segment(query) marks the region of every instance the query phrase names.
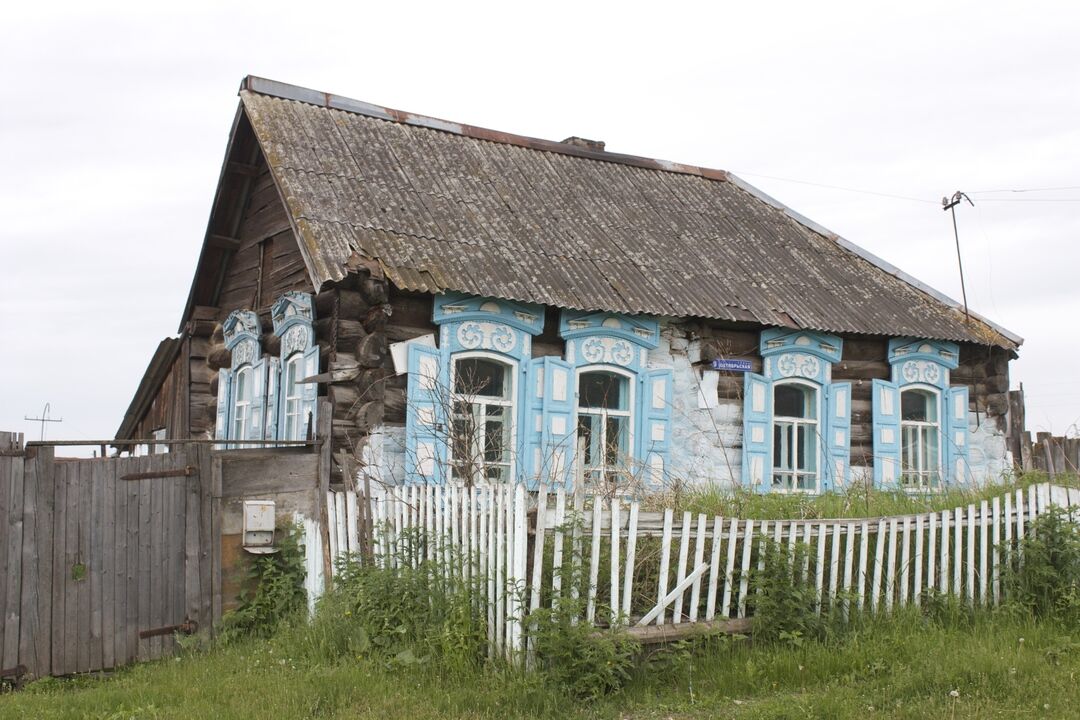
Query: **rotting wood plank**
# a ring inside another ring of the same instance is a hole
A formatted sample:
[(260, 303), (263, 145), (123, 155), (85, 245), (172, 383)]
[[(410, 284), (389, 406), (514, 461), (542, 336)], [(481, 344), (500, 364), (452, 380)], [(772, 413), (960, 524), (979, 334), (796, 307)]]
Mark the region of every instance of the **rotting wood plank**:
[(150, 660), (152, 656), (149, 639), (139, 639), (138, 634), (139, 630), (150, 627), (156, 627), (152, 620), (152, 606), (151, 583), (153, 570), (151, 541), (152, 535), (153, 512), (152, 489), (155, 483), (150, 480), (137, 481), (139, 496), (139, 522), (137, 534), (138, 552), (138, 613), (136, 623), (132, 630), (134, 632), (138, 648), (137, 656), (139, 660)]
[[(184, 616), (198, 622), (202, 620), (200, 612), (201, 591), (199, 565), (199, 548), (201, 508), (199, 500), (199, 478), (194, 475), (187, 477), (183, 483), (184, 531), (183, 559), (184, 595)], [(198, 451), (196, 447), (185, 446), (190, 460), (198, 461)]]
[(36, 552), (39, 564), (37, 588), (38, 613), (38, 625), (35, 638), (37, 667), (32, 670), (38, 677), (51, 673), (52, 623), (53, 540), (55, 503), (55, 477), (54, 452), (52, 448), (39, 448), (34, 459), (35, 471), (34, 481), (39, 487), (39, 512), (36, 533)]
[(701, 621), (694, 623), (652, 625), (643, 626), (639, 625), (627, 628), (628, 635), (643, 646), (675, 642), (700, 635), (718, 633), (733, 635), (749, 635), (752, 627), (752, 618), (747, 618), (707, 621)]
[(66, 523), (65, 556), (63, 575), (65, 591), (65, 637), (64, 648), (66, 673), (74, 673), (79, 671), (78, 652), (80, 641), (80, 611), (78, 583), (74, 576), (77, 563), (80, 539), (80, 518), (82, 506), (80, 470), (82, 466), (74, 462), (70, 467), (68, 478)]
[(66, 636), (66, 623), (64, 573), (66, 557), (67, 496), (68, 476), (71, 464), (55, 464), (53, 473), (54, 485), (53, 541), (52, 588), (52, 606), (51, 615), (52, 621), (51, 646), (51, 675), (64, 675), (66, 670), (65, 640)]
[(101, 604), (99, 611), (101, 626), (101, 668), (108, 669), (115, 667), (114, 627), (115, 583), (115, 559), (114, 548), (116, 521), (116, 503), (115, 490), (118, 461), (105, 459), (102, 463), (102, 485), (100, 489), (102, 503), (99, 560), (101, 567)]
[(34, 459), (23, 459), (23, 529), (21, 567), (20, 616), (18, 646), (18, 663), (33, 669), (43, 667), (36, 655), (37, 646), (35, 642), (35, 636), (40, 633), (38, 618), (38, 575), (39, 571), (38, 558), (40, 550), (37, 543), (40, 508), (40, 484), (37, 471), (39, 464)]
[(2, 655), (4, 667), (13, 667), (18, 664), (21, 588), (23, 579), (22, 564), (24, 493), (24, 458), (11, 458), (10, 465), (6, 530), (8, 534), (7, 563), (5, 578), (6, 585), (4, 589), (6, 597), (5, 614), (3, 618), (4, 632)]
[(100, 459), (87, 462), (91, 485), (89, 489), (91, 497), (89, 522), (90, 550), (84, 561), (87, 568), (89, 610), (89, 649), (88, 670), (100, 670), (103, 666), (103, 645), (102, 638), (103, 626), (102, 611), (103, 593), (102, 589), (103, 577), (103, 565), (102, 561), (103, 545), (102, 539), (104, 506), (104, 466), (109, 460)]
[[(126, 487), (127, 520), (125, 530), (126, 564), (126, 575), (124, 587), (125, 597), (125, 612), (123, 628), (123, 640), (125, 656), (125, 662), (135, 662), (139, 657), (139, 645), (138, 632), (140, 617), (139, 613), (140, 601), (139, 584), (141, 575), (139, 543), (141, 515), (141, 500), (140, 483), (119, 483)], [(126, 463), (133, 468), (139, 467), (139, 458), (134, 458)]]
[[(22, 459), (12, 456), (0, 457), (0, 577), (7, 578), (8, 553), (11, 542), (9, 527), (9, 509), (11, 490), (11, 479), (14, 463)], [(0, 591), (0, 663), (4, 662), (4, 649), (6, 633), (7, 603), (7, 584)], [(6, 450), (10, 441), (8, 433), (2, 433), (0, 437), (0, 450)]]

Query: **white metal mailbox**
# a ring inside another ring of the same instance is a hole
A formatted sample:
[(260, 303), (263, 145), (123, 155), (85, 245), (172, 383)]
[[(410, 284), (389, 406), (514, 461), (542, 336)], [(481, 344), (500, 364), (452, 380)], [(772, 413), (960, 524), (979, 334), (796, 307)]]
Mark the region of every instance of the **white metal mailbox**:
[(274, 543), (274, 534), (276, 521), (275, 514), (275, 502), (271, 500), (245, 500), (243, 516), (243, 546), (246, 551), (258, 554), (263, 554), (275, 552)]

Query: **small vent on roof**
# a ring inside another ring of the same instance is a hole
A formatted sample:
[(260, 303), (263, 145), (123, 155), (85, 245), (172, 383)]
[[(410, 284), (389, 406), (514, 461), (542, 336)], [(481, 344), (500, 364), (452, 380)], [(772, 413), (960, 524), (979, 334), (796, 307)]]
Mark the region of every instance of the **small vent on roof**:
[(571, 136), (561, 141), (562, 143), (579, 147), (598, 152), (603, 152), (605, 148), (605, 141), (592, 140), (575, 136)]

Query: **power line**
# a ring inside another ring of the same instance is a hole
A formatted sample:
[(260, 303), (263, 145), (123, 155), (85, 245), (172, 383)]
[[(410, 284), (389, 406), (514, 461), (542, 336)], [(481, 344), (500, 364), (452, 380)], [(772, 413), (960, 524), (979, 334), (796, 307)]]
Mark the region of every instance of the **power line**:
[(1004, 193), (1017, 193), (1042, 192), (1072, 190), (1080, 190), (1080, 186), (1062, 186), (1060, 187), (1028, 188), (1012, 189), (985, 190), (973, 191), (967, 194), (981, 194)]
[(1068, 203), (1073, 202), (1080, 202), (1080, 198), (980, 198), (980, 203), (995, 202), (1043, 202), (1047, 203), (1060, 202)]

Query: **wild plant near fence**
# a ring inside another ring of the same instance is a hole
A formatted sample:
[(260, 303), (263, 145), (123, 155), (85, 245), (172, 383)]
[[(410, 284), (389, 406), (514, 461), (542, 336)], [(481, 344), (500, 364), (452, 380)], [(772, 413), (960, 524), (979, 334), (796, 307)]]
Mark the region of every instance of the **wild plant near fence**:
[(953, 596), (970, 605), (988, 606), (1001, 602), (1004, 576), (1020, 567), (1020, 542), (1052, 505), (1067, 508), (1080, 504), (1080, 491), (1043, 484), (950, 510), (883, 518), (792, 520), (754, 520), (665, 511), (644, 511), (638, 502), (541, 489), (532, 493), (522, 485), (496, 485), (483, 487), (413, 486), (390, 488), (367, 500), (343, 493), (330, 494), (332, 554), (358, 553), (364, 543), (357, 530), (363, 524), (352, 516), (369, 506), (371, 561), (384, 568), (416, 569), (426, 564), (442, 573), (441, 583), (470, 588), (483, 611), (490, 654), (516, 660), (533, 654), (525, 638), (540, 615), (563, 612), (586, 627), (625, 627), (634, 635), (653, 625), (668, 627), (745, 618), (754, 613), (781, 615), (795, 610), (769, 606), (766, 566), (774, 569), (777, 554), (787, 558), (787, 571), (803, 590), (799, 602), (810, 607), (815, 617), (885, 612), (909, 605), (919, 606), (929, 596)]

